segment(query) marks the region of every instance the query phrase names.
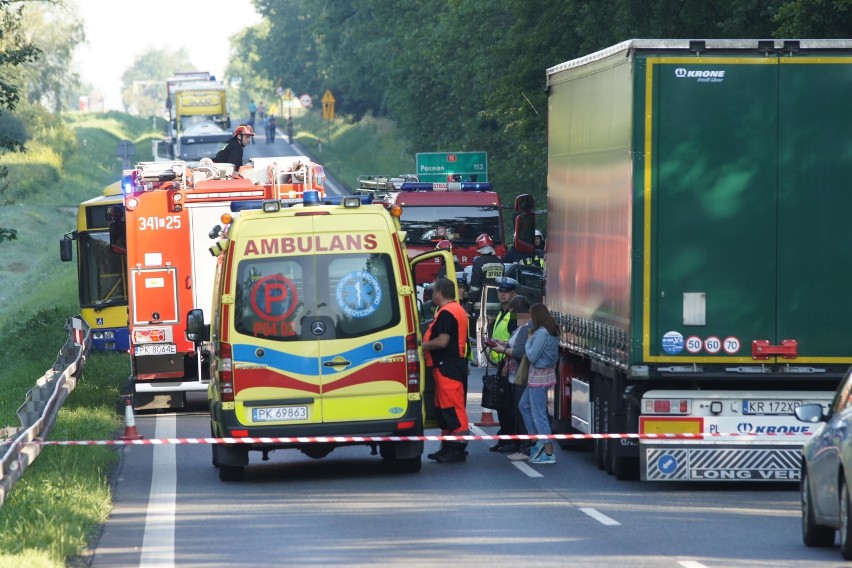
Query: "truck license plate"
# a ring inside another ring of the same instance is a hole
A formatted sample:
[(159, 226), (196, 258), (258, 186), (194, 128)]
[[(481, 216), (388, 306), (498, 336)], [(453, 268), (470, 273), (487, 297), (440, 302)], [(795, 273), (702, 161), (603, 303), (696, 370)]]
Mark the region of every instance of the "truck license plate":
[(798, 400), (743, 400), (743, 415), (793, 415), (794, 409), (803, 403)]
[(308, 410), (307, 406), (290, 406), (286, 407), (252, 408), (252, 418), (254, 422), (281, 421), (299, 421), (308, 419)]
[(137, 356), (171, 354), (176, 354), (176, 344), (143, 344), (134, 346), (134, 354)]

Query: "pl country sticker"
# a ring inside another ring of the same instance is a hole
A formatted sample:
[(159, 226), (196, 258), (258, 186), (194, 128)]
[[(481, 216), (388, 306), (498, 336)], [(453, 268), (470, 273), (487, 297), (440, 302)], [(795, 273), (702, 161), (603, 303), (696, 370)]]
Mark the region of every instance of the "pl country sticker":
[(675, 355), (681, 353), (684, 348), (684, 338), (682, 334), (676, 331), (668, 331), (662, 338), (662, 348), (664, 352), (670, 355)]
[(364, 271), (353, 271), (341, 278), (336, 289), (336, 301), (343, 312), (352, 318), (365, 318), (375, 312), (382, 302), (383, 292), (379, 282), (371, 273)]

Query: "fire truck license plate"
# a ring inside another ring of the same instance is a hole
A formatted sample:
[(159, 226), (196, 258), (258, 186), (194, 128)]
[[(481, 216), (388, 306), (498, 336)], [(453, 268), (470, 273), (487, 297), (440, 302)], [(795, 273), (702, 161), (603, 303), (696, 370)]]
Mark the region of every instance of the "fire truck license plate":
[(750, 415), (793, 415), (794, 409), (803, 403), (797, 400), (743, 400), (743, 414)]
[(307, 406), (291, 406), (287, 407), (252, 408), (252, 418), (254, 422), (277, 421), (291, 421), (306, 420), (308, 417), (308, 410)]
[(176, 345), (172, 344), (144, 344), (134, 346), (134, 354), (137, 356), (171, 354), (176, 354)]

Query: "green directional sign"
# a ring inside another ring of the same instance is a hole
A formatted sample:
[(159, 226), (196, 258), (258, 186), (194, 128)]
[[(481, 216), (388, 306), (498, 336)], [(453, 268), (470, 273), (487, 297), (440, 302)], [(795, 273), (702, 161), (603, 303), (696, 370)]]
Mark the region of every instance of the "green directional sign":
[(487, 181), (487, 152), (426, 152), (416, 154), (416, 172), (420, 180), (424, 182), (443, 182), (454, 181), (447, 176), (457, 175), (461, 176), (461, 181)]

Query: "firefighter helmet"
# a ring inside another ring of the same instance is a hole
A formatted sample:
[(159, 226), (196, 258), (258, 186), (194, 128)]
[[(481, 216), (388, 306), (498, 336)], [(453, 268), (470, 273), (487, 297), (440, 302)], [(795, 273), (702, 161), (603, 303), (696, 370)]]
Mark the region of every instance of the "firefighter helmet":
[(435, 248), (439, 250), (447, 250), (452, 251), (452, 245), (451, 241), (445, 239), (438, 242)]
[(243, 135), (252, 136), (256, 136), (251, 125), (241, 124), (235, 129), (234, 136), (239, 136)]
[(493, 246), (493, 242), (488, 234), (482, 233), (476, 240), (476, 246), (478, 250), (485, 247)]

